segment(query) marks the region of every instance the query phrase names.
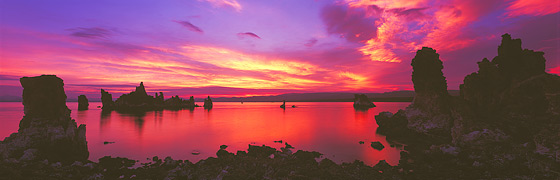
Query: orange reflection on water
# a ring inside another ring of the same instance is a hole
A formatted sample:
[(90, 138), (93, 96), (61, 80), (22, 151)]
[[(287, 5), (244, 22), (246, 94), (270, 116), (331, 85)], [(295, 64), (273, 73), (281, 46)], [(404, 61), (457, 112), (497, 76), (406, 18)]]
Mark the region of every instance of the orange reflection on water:
[[(99, 158), (107, 155), (125, 157), (140, 160), (157, 155), (161, 157), (171, 156), (175, 159), (187, 159), (194, 162), (209, 157), (215, 157), (216, 152), (222, 144), (228, 145), (227, 151), (234, 152), (241, 150), (246, 151), (248, 144), (267, 145), (278, 149), (284, 145), (272, 142), (279, 139), (292, 145), (297, 149), (322, 152), (325, 157), (339, 163), (360, 160), (370, 165), (374, 165), (380, 160), (385, 160), (390, 164), (394, 165), (398, 164), (400, 150), (390, 147), (384, 136), (377, 135), (375, 131), (377, 126), (373, 117), (381, 111), (388, 111), (395, 112), (399, 109), (406, 107), (409, 103), (376, 103), (378, 107), (365, 111), (357, 111), (353, 109), (351, 102), (323, 102), (319, 103), (303, 102), (288, 102), (285, 110), (279, 108), (280, 103), (262, 102), (247, 102), (243, 104), (236, 102), (215, 102), (213, 110), (206, 110), (199, 108), (192, 110), (166, 111), (154, 111), (141, 114), (124, 114), (113, 112), (102, 114), (100, 109), (95, 108), (101, 104), (97, 102), (90, 102), (90, 110), (84, 111), (76, 111), (77, 103), (70, 103), (68, 105), (72, 112), (72, 116), (79, 123), (86, 124), (88, 145), (90, 152), (90, 159), (95, 161)], [(386, 146), (381, 152), (374, 149), (369, 144), (374, 141), (379, 141)], [(23, 113), (18, 111), (11, 117), (5, 117), (18, 123)], [(1, 129), (3, 134), (11, 128), (11, 132), (17, 131), (17, 126)], [(17, 109), (23, 107), (20, 103), (10, 105)], [(116, 143), (104, 145), (105, 141)], [(365, 144), (359, 144), (358, 141), (365, 141)], [(196, 151), (200, 155), (192, 155)], [(297, 108), (290, 107), (295, 104)]]

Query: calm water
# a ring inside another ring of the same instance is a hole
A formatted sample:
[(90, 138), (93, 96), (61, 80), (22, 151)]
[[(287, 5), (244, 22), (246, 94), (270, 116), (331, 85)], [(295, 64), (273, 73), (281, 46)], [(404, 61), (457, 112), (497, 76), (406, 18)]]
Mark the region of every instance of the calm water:
[[(305, 102), (287, 103), (287, 107), (295, 104), (298, 108), (278, 108), (281, 103), (259, 102), (247, 102), (243, 104), (236, 102), (215, 102), (212, 110), (202, 109), (173, 111), (169, 110), (150, 112), (140, 115), (121, 114), (114, 111), (103, 116), (97, 106), (101, 106), (101, 102), (90, 102), (90, 110), (77, 111), (77, 102), (67, 102), (68, 107), (72, 110), (71, 116), (80, 124), (86, 124), (88, 145), (90, 153), (90, 160), (95, 161), (99, 158), (107, 155), (124, 157), (141, 160), (157, 155), (161, 157), (171, 156), (175, 159), (186, 159), (196, 162), (211, 156), (216, 158), (215, 154), (222, 144), (228, 145), (227, 151), (247, 150), (248, 144), (267, 145), (278, 149), (284, 145), (272, 141), (281, 140), (292, 145), (297, 149), (322, 152), (326, 157), (338, 162), (351, 162), (357, 159), (361, 160), (370, 165), (374, 165), (380, 160), (385, 160), (390, 164), (394, 165), (398, 164), (400, 150), (389, 146), (384, 136), (375, 133), (377, 127), (374, 116), (382, 111), (389, 111), (394, 113), (399, 109), (405, 108), (409, 103), (384, 102), (376, 102), (377, 107), (366, 111), (357, 111), (353, 109), (351, 102)], [(23, 116), (23, 105), (19, 102), (11, 103), (0, 103), (0, 140), (17, 131), (19, 122)], [(371, 141), (379, 141), (385, 145), (385, 149), (378, 151), (369, 146)], [(116, 142), (104, 145), (104, 141)], [(358, 141), (366, 141), (361, 146)], [(201, 152), (193, 156), (192, 152)]]

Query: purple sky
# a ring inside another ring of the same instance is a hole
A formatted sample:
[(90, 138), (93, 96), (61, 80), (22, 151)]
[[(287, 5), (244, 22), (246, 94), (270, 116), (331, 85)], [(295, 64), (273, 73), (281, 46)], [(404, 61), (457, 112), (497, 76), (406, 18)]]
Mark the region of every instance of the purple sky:
[(150, 93), (162, 90), (167, 97), (177, 94), (182, 97), (270, 95), (297, 92), (381, 92), (397, 90), (412, 90), (410, 62), (417, 50), (424, 46), (435, 48), (444, 62), (444, 71), (450, 89), (457, 89), (465, 76), (477, 70), (476, 61), (496, 56), (502, 33), (509, 33), (515, 38), (522, 38), (523, 48), (545, 52), (547, 72), (560, 75), (560, 1), (556, 0), (455, 0), (445, 1), (413, 0), (345, 0), (338, 1), (304, 0), (211, 0), (165, 1), (112, 0), (104, 1), (0, 1), (0, 89), (4, 95), (21, 95), (19, 77), (55, 74), (64, 79), (66, 92), (70, 98), (83, 93), (92, 98), (99, 98), (99, 89), (103, 88), (116, 94), (132, 91), (142, 80)]

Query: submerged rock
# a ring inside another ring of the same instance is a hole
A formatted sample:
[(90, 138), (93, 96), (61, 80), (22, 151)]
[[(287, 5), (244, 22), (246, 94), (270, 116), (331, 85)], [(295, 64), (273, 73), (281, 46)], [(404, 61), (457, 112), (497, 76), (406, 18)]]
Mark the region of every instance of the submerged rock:
[(371, 142), (371, 147), (377, 150), (381, 150), (384, 149), (384, 145), (378, 141), (374, 142)]
[(370, 101), (368, 97), (364, 94), (354, 94), (355, 98), (354, 97), (354, 102), (353, 107), (356, 109), (367, 109), (371, 108), (376, 107), (373, 102)]
[(63, 80), (53, 75), (44, 75), (35, 77), (24, 77), (20, 79), (23, 90), (24, 117), (20, 122), (20, 126), (18, 132), (12, 134), (0, 142), (0, 160), (10, 158), (30, 160), (47, 159), (50, 161), (60, 161), (64, 162), (85, 161), (89, 156), (85, 134), (86, 134), (86, 128), (83, 124), (78, 127), (75, 121), (70, 116), (70, 111), (66, 105), (66, 94), (64, 93)]
[(87, 110), (89, 107), (89, 103), (87, 97), (85, 95), (82, 95), (78, 96), (78, 110)]

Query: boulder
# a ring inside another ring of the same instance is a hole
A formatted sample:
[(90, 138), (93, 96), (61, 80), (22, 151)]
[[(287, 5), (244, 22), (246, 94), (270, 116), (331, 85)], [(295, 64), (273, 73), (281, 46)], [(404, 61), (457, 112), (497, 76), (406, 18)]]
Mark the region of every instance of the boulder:
[(64, 162), (85, 161), (89, 156), (85, 134), (86, 134), (86, 128), (83, 124), (78, 127), (76, 122), (70, 116), (70, 111), (66, 105), (66, 94), (64, 93), (63, 80), (53, 75), (43, 75), (35, 77), (24, 77), (20, 79), (21, 84), (23, 87), (23, 102), (25, 115), (20, 122), (20, 126), (18, 132), (12, 134), (0, 142), (0, 159), (5, 159), (12, 158), (26, 160), (30, 160), (47, 159), (52, 162)]
[(376, 107), (373, 102), (370, 101), (368, 97), (364, 94), (354, 94), (355, 98), (354, 97), (354, 102), (353, 107), (356, 109), (367, 109), (371, 108)]
[(82, 95), (78, 96), (78, 110), (87, 110), (89, 107), (89, 103), (87, 97), (85, 95)]

